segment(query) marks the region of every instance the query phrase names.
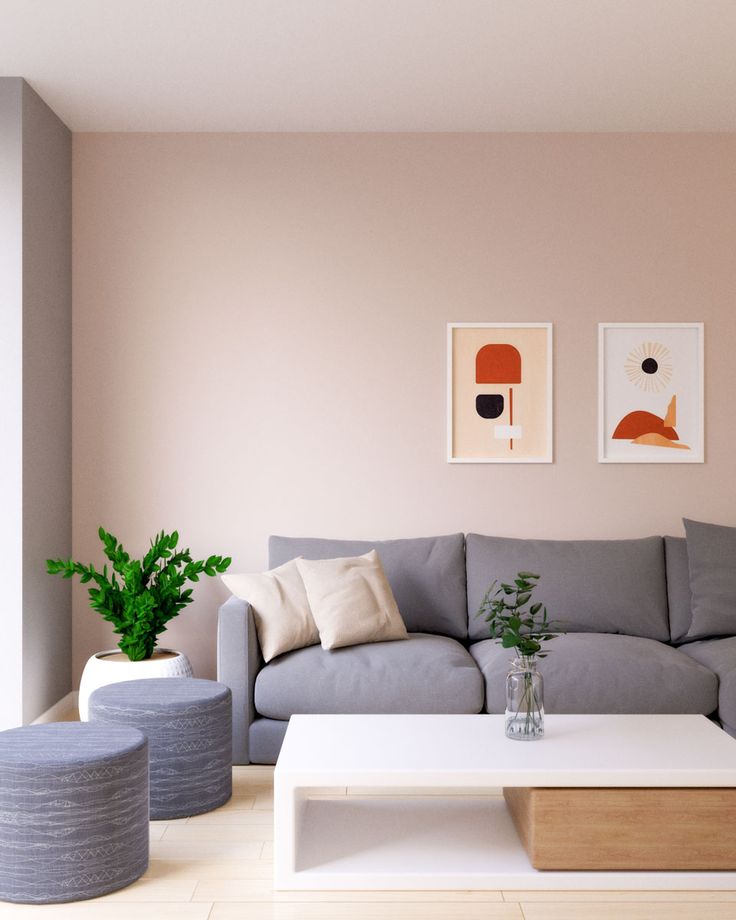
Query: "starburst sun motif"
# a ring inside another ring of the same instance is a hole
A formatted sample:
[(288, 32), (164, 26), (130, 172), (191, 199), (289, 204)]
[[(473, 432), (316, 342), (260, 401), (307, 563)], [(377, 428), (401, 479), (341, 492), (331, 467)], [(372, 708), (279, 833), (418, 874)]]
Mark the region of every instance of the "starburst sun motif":
[(672, 372), (671, 353), (667, 347), (658, 342), (645, 342), (632, 349), (628, 355), (624, 364), (624, 370), (630, 382), (645, 392), (658, 393), (665, 389), (672, 380)]

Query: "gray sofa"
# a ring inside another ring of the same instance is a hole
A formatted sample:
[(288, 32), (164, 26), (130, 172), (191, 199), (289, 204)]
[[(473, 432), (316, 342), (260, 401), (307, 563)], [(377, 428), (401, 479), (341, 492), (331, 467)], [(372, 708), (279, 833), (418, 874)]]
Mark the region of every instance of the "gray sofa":
[(264, 666), (249, 603), (232, 596), (220, 609), (218, 625), (218, 680), (230, 686), (233, 694), (233, 746), (235, 763), (274, 763), (292, 713), (503, 713), (505, 706), (505, 678), (512, 653), (489, 638), (485, 623), (474, 615), (491, 581), (512, 579), (519, 570), (532, 570), (541, 576), (535, 598), (546, 603), (551, 617), (564, 624), (565, 633), (548, 644), (549, 656), (540, 662), (545, 681), (545, 709), (551, 713), (697, 713), (717, 718), (725, 729), (736, 736), (736, 636), (687, 642), (691, 603), (686, 540), (671, 537), (608, 541), (543, 541), (456, 534), (438, 537), (373, 542), (270, 537), (269, 560), (271, 569), (298, 556), (315, 559), (360, 555), (376, 547), (410, 635), (408, 640), (370, 644), (324, 651), (317, 645), (283, 654)]

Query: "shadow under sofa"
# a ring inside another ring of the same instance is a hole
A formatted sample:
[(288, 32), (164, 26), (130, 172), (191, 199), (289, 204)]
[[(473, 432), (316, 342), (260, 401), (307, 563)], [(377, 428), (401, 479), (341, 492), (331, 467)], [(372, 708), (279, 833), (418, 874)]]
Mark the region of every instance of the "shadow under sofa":
[(218, 622), (218, 680), (230, 686), (233, 696), (233, 762), (275, 764), (291, 715), (299, 713), (502, 713), (505, 708), (505, 680), (512, 654), (488, 637), (486, 624), (474, 615), (493, 579), (509, 581), (522, 569), (541, 575), (535, 599), (541, 600), (566, 632), (551, 641), (540, 667), (545, 679), (545, 710), (550, 713), (695, 713), (717, 718), (729, 733), (736, 735), (736, 636), (687, 642), (692, 614), (686, 539), (667, 537), (604, 541), (550, 541), (455, 534), (443, 536), (383, 541), (351, 541), (273, 536), (269, 541), (269, 569), (298, 557), (321, 559), (360, 555), (376, 548), (409, 633), (407, 640), (373, 643), (325, 651), (318, 645), (285, 653), (264, 665), (251, 609), (247, 601), (232, 597), (220, 608)]

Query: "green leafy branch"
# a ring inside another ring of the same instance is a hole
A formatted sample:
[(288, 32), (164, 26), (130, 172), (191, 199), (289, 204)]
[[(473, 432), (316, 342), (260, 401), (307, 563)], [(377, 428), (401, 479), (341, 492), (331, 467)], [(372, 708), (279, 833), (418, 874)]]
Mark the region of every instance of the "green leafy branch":
[(166, 629), (166, 624), (192, 602), (192, 589), (183, 587), (189, 582), (198, 582), (201, 575), (212, 576), (227, 571), (232, 558), (213, 555), (204, 560), (193, 560), (189, 549), (178, 549), (179, 535), (177, 531), (167, 534), (162, 530), (151, 542), (149, 550), (142, 560), (131, 559), (117, 538), (100, 527), (98, 532), (107, 560), (101, 571), (92, 564), (86, 565), (70, 560), (46, 560), (47, 572), (69, 578), (78, 575), (82, 584), (93, 583), (88, 589), (91, 607), (113, 626), (114, 632), (122, 637), (118, 646), (133, 662), (151, 657), (159, 634)]
[(546, 606), (538, 602), (530, 603), (540, 576), (529, 572), (519, 572), (512, 585), (494, 580), (485, 595), (476, 616), (484, 616), (492, 637), (500, 640), (503, 648), (515, 648), (520, 656), (527, 657), (536, 655), (542, 659), (547, 653), (542, 651), (542, 644), (554, 638), (558, 633), (552, 631), (554, 626), (548, 618)]

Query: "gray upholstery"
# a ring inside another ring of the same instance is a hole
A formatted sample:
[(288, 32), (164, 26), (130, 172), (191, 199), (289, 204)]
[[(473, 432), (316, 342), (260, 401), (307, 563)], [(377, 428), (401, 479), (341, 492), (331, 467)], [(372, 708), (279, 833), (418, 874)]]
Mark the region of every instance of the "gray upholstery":
[[(299, 555), (315, 559), (362, 554), (374, 547), (378, 550), (410, 633), (409, 641), (352, 647), (327, 653), (317, 646), (282, 655), (264, 668), (249, 604), (232, 598), (220, 609), (218, 632), (218, 678), (233, 689), (234, 762), (272, 763), (276, 760), (290, 715), (297, 712), (478, 712), (486, 701), (489, 711), (503, 712), (505, 679), (511, 655), (489, 639), (486, 623), (474, 616), (493, 578), (511, 581), (519, 570), (529, 569), (542, 575), (536, 596), (568, 632), (549, 646), (555, 652), (540, 663), (547, 677), (546, 704), (551, 712), (656, 712), (716, 714), (720, 679), (720, 720), (727, 731), (736, 734), (736, 679), (729, 663), (736, 654), (736, 638), (710, 643), (688, 638), (691, 622), (690, 574), (686, 541), (675, 537), (609, 541), (563, 541), (517, 540), (470, 534), (464, 551), (463, 535), (377, 542), (271, 537), (270, 564), (273, 568)], [(477, 641), (469, 655), (452, 638), (467, 639), (468, 634)], [(661, 643), (688, 643), (677, 649)]]
[(692, 620), (690, 577), (688, 560), (687, 543), (684, 538), (664, 537), (665, 547), (666, 570), (671, 642), (679, 643), (686, 639)]
[(708, 638), (733, 635), (736, 631), (736, 528), (685, 520), (692, 600), (692, 621), (687, 638)]
[(217, 679), (232, 690), (232, 707), (233, 717), (232, 728), (233, 762), (237, 764), (249, 764), (249, 727), (256, 715), (253, 698), (256, 675), (263, 664), (252, 609), (246, 601), (233, 596), (219, 609), (217, 651)]
[(0, 733), (0, 900), (38, 904), (81, 900), (99, 896), (124, 887), (137, 879), (147, 870), (149, 853), (148, 744), (142, 733), (129, 727), (68, 722), (22, 727)]
[(209, 811), (227, 802), (232, 794), (231, 690), (221, 683), (193, 678), (154, 678), (121, 682), (101, 687), (93, 692), (89, 701), (89, 719), (94, 724), (134, 726), (148, 736), (150, 756), (150, 813), (153, 820), (185, 817)]
[(376, 548), (408, 632), (426, 632), (463, 639), (467, 638), (467, 619), (464, 551), (464, 538), (462, 534), (435, 537), (378, 541), (354, 541), (272, 536), (269, 541), (269, 564), (272, 569), (300, 555), (308, 559), (324, 559), (362, 555)]
[(719, 717), (722, 722), (730, 726), (736, 726), (736, 637), (723, 638), (697, 641), (681, 646), (678, 650), (711, 670), (717, 675), (719, 686)]
[(468, 652), (455, 640), (445, 637), (414, 633), (407, 640), (374, 643), (325, 651), (316, 646), (293, 651), (274, 659), (259, 672), (255, 688), (255, 702), (258, 713), (273, 719), (287, 719), (295, 713), (474, 713), (482, 711), (484, 682)]
[[(611, 634), (569, 633), (547, 643), (549, 655), (538, 663), (544, 679), (545, 711), (552, 713), (694, 713), (708, 715), (716, 710), (718, 703), (718, 687), (715, 675), (675, 649), (651, 639)], [(486, 711), (501, 714), (505, 708), (505, 679), (513, 654), (491, 639), (471, 645), (470, 652), (482, 670), (486, 684)]]
[(667, 641), (669, 633), (663, 538), (655, 537), (633, 540), (583, 541), (521, 540), (468, 534), (466, 547), (468, 592), (469, 632), (471, 639), (483, 639), (488, 635), (487, 626), (476, 614), (485, 593), (494, 579), (511, 583), (519, 570), (528, 570), (541, 576), (534, 599), (546, 604), (550, 617), (562, 623), (562, 628), (567, 631), (623, 634)]
[(275, 764), (288, 727), (288, 721), (282, 721), (265, 718), (258, 718), (250, 725), (249, 740), (251, 762), (259, 764)]

